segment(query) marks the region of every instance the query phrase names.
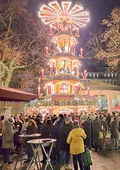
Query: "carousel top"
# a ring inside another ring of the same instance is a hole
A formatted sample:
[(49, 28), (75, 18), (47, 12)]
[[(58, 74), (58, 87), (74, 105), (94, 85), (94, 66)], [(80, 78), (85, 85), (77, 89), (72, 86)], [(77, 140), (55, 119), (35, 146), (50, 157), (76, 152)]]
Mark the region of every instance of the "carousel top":
[(63, 25), (63, 24), (71, 27), (72, 25), (72, 30), (76, 30), (80, 28), (78, 27), (84, 27), (89, 21), (89, 14), (86, 10), (85, 12), (84, 9), (82, 6), (76, 5), (72, 7), (72, 2), (68, 1), (63, 1), (62, 0), (61, 5), (56, 1), (55, 1), (48, 3), (48, 6), (44, 4), (40, 9), (38, 13), (39, 16), (44, 23), (44, 24), (49, 25), (54, 28), (56, 29), (56, 24)]

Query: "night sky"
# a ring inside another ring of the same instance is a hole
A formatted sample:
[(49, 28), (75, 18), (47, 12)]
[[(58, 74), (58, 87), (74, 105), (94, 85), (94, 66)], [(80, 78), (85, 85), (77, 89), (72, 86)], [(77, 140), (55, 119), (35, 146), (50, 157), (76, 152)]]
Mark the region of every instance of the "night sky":
[[(75, 4), (82, 5), (85, 9), (85, 10), (89, 11), (90, 15), (90, 21), (88, 25), (82, 29), (81, 30), (81, 36), (78, 40), (77, 52), (80, 47), (84, 48), (86, 44), (86, 42), (88, 38), (90, 33), (95, 31), (101, 27), (101, 21), (109, 16), (111, 12), (114, 7), (120, 7), (120, 0), (73, 0), (73, 5)], [(46, 5), (53, 0), (29, 0), (29, 7), (32, 11), (33, 15), (36, 15), (37, 13), (37, 11), (42, 4), (45, 3)], [(58, 0), (59, 3), (62, 0)]]

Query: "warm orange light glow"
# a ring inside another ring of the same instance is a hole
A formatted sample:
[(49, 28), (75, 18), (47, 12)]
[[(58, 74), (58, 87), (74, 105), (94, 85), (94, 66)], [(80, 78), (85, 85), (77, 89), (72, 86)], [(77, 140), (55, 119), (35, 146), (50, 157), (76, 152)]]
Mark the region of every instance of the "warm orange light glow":
[(82, 6), (76, 5), (72, 8), (71, 9), (72, 2), (68, 1), (64, 1), (61, 3), (61, 7), (57, 1), (53, 1), (48, 4), (50, 6), (44, 5), (41, 7), (39, 13), (38, 11), (38, 15), (44, 23), (44, 24), (49, 25), (53, 27), (55, 27), (56, 22), (57, 23), (60, 23), (64, 21), (66, 21), (71, 24), (72, 24), (74, 29), (80, 27), (86, 26), (86, 23), (89, 22), (89, 14), (86, 10), (85, 12), (84, 9)]

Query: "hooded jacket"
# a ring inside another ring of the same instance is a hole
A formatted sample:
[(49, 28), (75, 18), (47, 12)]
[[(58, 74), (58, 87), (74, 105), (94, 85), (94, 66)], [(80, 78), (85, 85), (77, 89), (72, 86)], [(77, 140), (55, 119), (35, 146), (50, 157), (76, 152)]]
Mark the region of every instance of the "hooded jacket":
[(2, 132), (2, 148), (8, 149), (12, 149), (14, 146), (14, 135), (17, 131), (18, 130), (13, 130), (13, 126), (11, 122), (7, 120), (5, 120), (3, 125)]
[(67, 139), (67, 143), (70, 144), (70, 153), (73, 155), (77, 155), (83, 153), (85, 150), (84, 145), (84, 141), (83, 141), (86, 137), (86, 135), (83, 129), (81, 128), (76, 128), (72, 130), (69, 134)]

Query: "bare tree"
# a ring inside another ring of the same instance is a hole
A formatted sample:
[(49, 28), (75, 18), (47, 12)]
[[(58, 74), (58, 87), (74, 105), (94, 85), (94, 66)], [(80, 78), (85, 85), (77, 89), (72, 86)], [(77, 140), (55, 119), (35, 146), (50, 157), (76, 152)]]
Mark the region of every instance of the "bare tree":
[(93, 33), (90, 37), (87, 43), (88, 51), (88, 55), (92, 57), (98, 58), (99, 59), (104, 60), (109, 67), (107, 68), (111, 71), (118, 71), (119, 73), (120, 63), (120, 8), (115, 8), (112, 12), (108, 19), (103, 20), (102, 25), (107, 28), (106, 29), (105, 31), (100, 33), (100, 35), (97, 31), (97, 33)]
[(47, 43), (48, 42), (47, 35), (48, 30), (44, 27), (38, 18), (33, 17), (27, 9), (26, 4), (27, 6), (27, 1), (25, 0), (18, 1), (12, 0), (6, 0), (1, 3), (0, 10), (0, 85), (3, 86), (9, 86), (14, 71), (18, 69), (25, 69), (30, 70), (34, 68), (34, 70), (38, 64), (40, 68), (45, 66), (45, 61), (44, 50)]

